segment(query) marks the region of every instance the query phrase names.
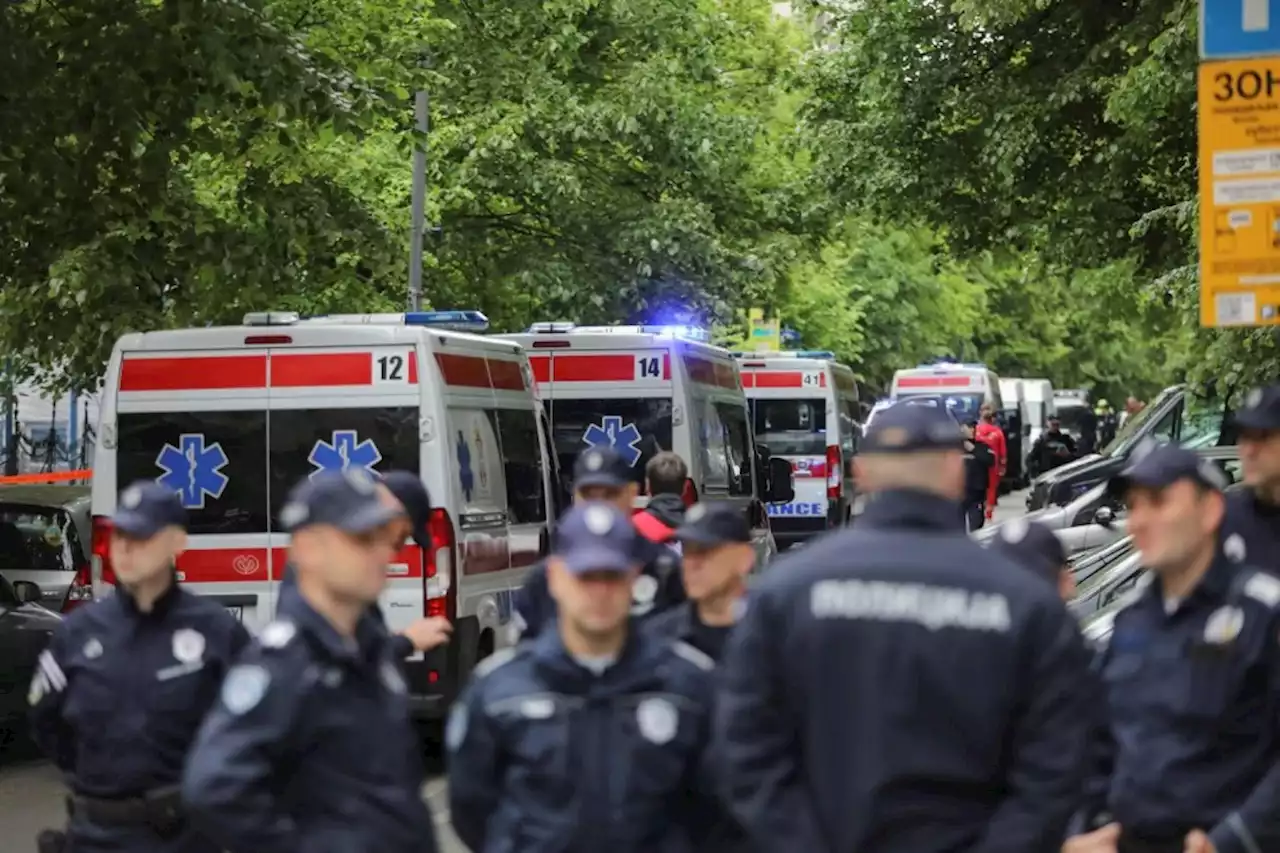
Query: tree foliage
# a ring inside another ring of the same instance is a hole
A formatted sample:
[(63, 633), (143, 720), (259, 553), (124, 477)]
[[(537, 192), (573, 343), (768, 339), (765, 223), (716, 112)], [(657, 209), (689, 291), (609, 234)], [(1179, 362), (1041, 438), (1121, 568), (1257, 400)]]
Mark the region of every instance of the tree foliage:
[[(232, 321), (248, 309), (396, 310), (408, 292), (412, 146), (426, 144), (429, 184), (424, 279), (429, 303), (482, 308), (500, 329), (548, 318), (603, 322), (695, 316), (729, 326), (750, 305), (771, 309), (810, 346), (835, 350), (876, 387), (897, 368), (940, 355), (985, 360), (1002, 373), (1094, 386), (1111, 396), (1149, 391), (1185, 372), (1231, 370), (1270, 351), (1269, 334), (1201, 335), (1194, 327), (1194, 0), (877, 0), (807, 8), (794, 20), (778, 19), (758, 0), (434, 0), (22, 0), (0, 11), (0, 128), (0, 334), (14, 358), (89, 383), (122, 331)], [(413, 91), (430, 91), (430, 133), (414, 130)]]

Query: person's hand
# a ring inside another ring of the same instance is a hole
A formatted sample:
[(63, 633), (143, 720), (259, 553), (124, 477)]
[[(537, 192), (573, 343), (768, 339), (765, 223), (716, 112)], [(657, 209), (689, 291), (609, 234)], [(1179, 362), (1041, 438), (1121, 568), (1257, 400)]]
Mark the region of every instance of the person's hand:
[(417, 620), (402, 632), (411, 642), (416, 650), (422, 652), (429, 651), (448, 642), (452, 631), (452, 625), (447, 619), (440, 617), (432, 617)]
[(1117, 853), (1117, 846), (1121, 831), (1120, 825), (1113, 822), (1091, 832), (1069, 838), (1063, 846), (1061, 853)]
[(1186, 837), (1184, 841), (1184, 853), (1216, 853), (1216, 849), (1206, 833), (1200, 830), (1192, 830)]

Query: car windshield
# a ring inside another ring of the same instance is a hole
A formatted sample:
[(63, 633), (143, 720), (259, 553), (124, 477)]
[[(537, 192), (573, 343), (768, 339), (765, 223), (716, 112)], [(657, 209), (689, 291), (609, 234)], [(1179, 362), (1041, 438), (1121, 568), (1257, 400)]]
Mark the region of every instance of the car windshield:
[(1116, 436), (1101, 452), (1104, 456), (1125, 455), (1132, 445), (1137, 443), (1146, 431), (1145, 426), (1155, 414), (1171, 396), (1182, 392), (1180, 386), (1166, 390), (1159, 395), (1135, 415), (1128, 417)]
[(0, 570), (74, 571), (79, 564), (79, 544), (71, 516), (64, 509), (8, 503), (0, 503)]
[(820, 399), (751, 399), (749, 403), (753, 420), (753, 428), (757, 442), (764, 445), (776, 456), (825, 456), (827, 444), (825, 401)]

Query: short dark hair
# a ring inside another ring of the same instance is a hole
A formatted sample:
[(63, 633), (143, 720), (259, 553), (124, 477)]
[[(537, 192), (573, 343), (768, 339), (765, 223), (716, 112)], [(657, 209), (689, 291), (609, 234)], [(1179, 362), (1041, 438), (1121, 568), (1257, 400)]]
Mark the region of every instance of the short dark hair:
[(683, 493), (688, 474), (688, 467), (679, 455), (670, 451), (663, 451), (651, 458), (645, 468), (645, 475), (651, 495), (668, 494), (679, 495)]

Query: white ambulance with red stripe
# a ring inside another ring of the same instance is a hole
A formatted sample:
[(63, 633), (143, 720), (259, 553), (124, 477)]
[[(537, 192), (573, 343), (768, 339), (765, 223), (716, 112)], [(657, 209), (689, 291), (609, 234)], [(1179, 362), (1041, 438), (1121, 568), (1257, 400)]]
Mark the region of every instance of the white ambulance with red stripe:
[(939, 398), (961, 423), (977, 420), (982, 405), (990, 403), (998, 414), (1003, 411), (999, 377), (984, 365), (942, 362), (896, 371), (891, 386), (891, 399), (896, 400), (908, 397), (930, 396)]
[(527, 351), (540, 396), (549, 416), (560, 470), (569, 472), (577, 455), (590, 446), (613, 446), (631, 463), (636, 481), (643, 487), (644, 467), (657, 452), (670, 450), (680, 455), (690, 467), (684, 501), (714, 500), (738, 504), (751, 525), (763, 566), (776, 550), (764, 504), (766, 477), (758, 477), (756, 453), (739, 369), (730, 352), (708, 343), (702, 330), (661, 326), (577, 326), (569, 322), (537, 323), (525, 333), (502, 336), (521, 345)]
[(418, 712), (438, 718), (475, 663), (508, 641), (513, 596), (527, 568), (547, 552), (549, 520), (555, 517), (555, 471), (545, 416), (535, 394), (527, 359), (516, 344), (457, 330), (488, 327), (480, 312), (443, 311), (380, 315), (343, 315), (306, 319), (290, 313), (249, 314), (242, 326), (126, 334), (116, 345), (106, 375), (92, 487), (94, 564), (103, 582), (111, 582), (107, 543), (118, 490), (132, 481), (151, 478), (179, 492), (190, 517), (189, 547), (177, 562), (181, 580), (189, 589), (218, 600), (255, 630), (273, 619), (289, 543), (278, 514), (292, 486), (319, 471), (361, 468), (378, 472), (400, 469), (419, 473), (433, 501), (430, 550), (408, 546), (391, 566), (382, 608), (393, 630), (426, 615), (451, 618), (455, 637), (447, 648), (409, 661), (409, 673)]
[(852, 369), (836, 361), (833, 353), (825, 351), (736, 352), (752, 416), (753, 431), (757, 441), (768, 447), (772, 456), (788, 460), (795, 470), (795, 496), (791, 502), (768, 505), (774, 537), (783, 548), (849, 522), (853, 514), (856, 494), (851, 463), (861, 436), (858, 386)]

